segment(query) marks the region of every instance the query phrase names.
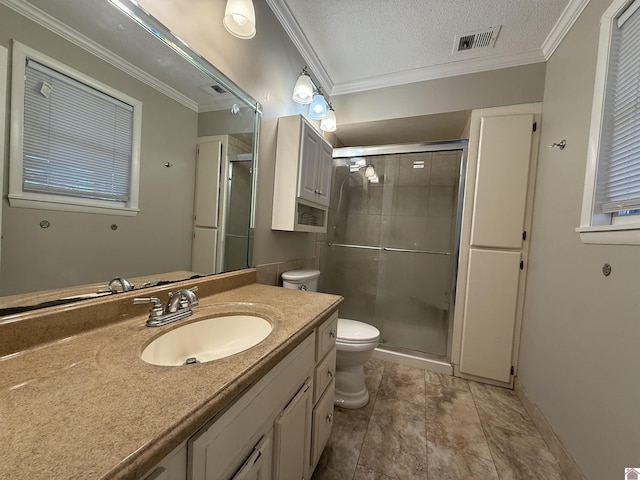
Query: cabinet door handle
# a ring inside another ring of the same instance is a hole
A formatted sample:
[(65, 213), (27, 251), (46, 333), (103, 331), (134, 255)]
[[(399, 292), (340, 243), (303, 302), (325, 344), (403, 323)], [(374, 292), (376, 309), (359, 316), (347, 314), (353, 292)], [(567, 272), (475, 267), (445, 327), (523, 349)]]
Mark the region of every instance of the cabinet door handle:
[(332, 415), (331, 413), (327, 415), (326, 419), (330, 424), (333, 420), (333, 413)]
[(330, 337), (335, 338), (336, 338), (336, 332), (335, 330), (331, 330), (329, 333)]
[(333, 378), (334, 376), (334, 371), (333, 369), (329, 369), (327, 373), (330, 378)]

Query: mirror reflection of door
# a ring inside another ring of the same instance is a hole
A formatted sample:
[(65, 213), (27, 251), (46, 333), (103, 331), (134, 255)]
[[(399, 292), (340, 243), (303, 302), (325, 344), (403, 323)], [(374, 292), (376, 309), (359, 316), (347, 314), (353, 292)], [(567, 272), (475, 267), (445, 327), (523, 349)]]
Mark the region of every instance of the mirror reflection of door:
[(192, 271), (202, 274), (209, 274), (246, 268), (249, 243), (251, 208), (252, 168), (252, 146), (247, 142), (246, 136), (217, 135), (198, 138), (195, 197), (194, 204), (194, 231), (192, 251)]

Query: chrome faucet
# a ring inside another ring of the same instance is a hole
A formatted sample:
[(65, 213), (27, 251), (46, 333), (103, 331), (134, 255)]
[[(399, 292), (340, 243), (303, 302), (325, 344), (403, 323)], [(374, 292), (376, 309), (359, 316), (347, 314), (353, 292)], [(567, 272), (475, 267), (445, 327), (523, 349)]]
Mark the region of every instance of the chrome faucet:
[(194, 292), (197, 291), (197, 286), (190, 289), (183, 289), (179, 290), (174, 293), (168, 292), (169, 299), (166, 308), (162, 308), (162, 302), (156, 297), (134, 298), (132, 303), (137, 304), (151, 303), (152, 307), (146, 325), (149, 327), (154, 327), (166, 325), (189, 316), (193, 314), (192, 307), (197, 306), (199, 302)]
[(115, 287), (119, 284), (123, 292), (130, 291), (134, 289), (134, 285), (131, 284), (126, 278), (122, 277), (115, 277), (110, 281), (108, 285), (109, 289), (113, 291), (118, 291)]
[(199, 304), (198, 300), (194, 292), (197, 291), (197, 287), (193, 287), (192, 289), (181, 289), (174, 293), (169, 292), (168, 296), (169, 296), (168, 302), (165, 311), (168, 313), (173, 313), (179, 310), (186, 308), (190, 308)]
[(133, 290), (135, 286), (123, 277), (115, 277), (107, 284), (109, 286), (98, 289), (96, 293), (100, 294), (105, 293), (118, 293), (118, 286), (120, 287), (120, 291), (125, 292)]

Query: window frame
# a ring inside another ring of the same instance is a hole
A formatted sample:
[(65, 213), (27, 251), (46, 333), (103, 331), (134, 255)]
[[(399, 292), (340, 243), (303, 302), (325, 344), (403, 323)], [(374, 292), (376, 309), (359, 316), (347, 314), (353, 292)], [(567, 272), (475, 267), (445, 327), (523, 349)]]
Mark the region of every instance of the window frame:
[(599, 155), (603, 123), (608, 69), (614, 25), (620, 15), (633, 4), (635, 0), (614, 0), (601, 17), (597, 57), (596, 71), (589, 137), (580, 226), (576, 230), (579, 234), (582, 242), (588, 244), (607, 244), (640, 245), (640, 215), (626, 217), (613, 218), (614, 214), (596, 212), (596, 203)]
[[(13, 39), (12, 46), (11, 109), (10, 122), (9, 183), (8, 199), (10, 207), (32, 208), (50, 210), (130, 216), (135, 216), (139, 211), (139, 192), (142, 113), (142, 102), (80, 72), (44, 54)], [(128, 202), (119, 202), (23, 191), (23, 152), (25, 77), (25, 66), (28, 57), (48, 67), (132, 106), (133, 110), (133, 126), (130, 171), (129, 198)]]

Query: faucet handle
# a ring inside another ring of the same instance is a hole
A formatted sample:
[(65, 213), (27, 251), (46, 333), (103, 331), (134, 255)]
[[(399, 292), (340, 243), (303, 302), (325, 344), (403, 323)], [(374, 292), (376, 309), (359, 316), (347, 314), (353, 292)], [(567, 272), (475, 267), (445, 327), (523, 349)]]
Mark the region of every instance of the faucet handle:
[(163, 315), (164, 311), (162, 304), (159, 298), (155, 297), (145, 297), (141, 298), (133, 298), (133, 304), (142, 304), (151, 303), (153, 304), (151, 309), (150, 316), (154, 318), (159, 317)]

